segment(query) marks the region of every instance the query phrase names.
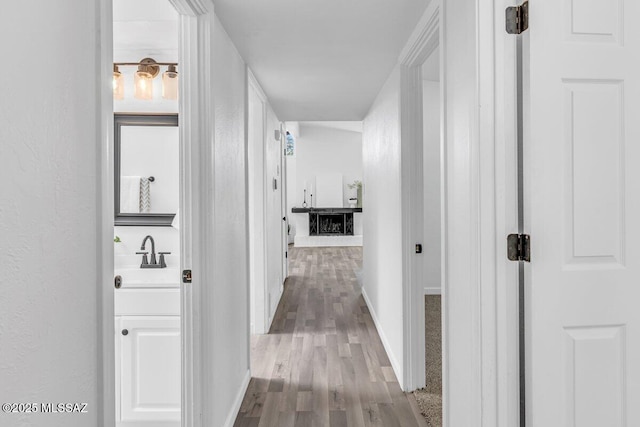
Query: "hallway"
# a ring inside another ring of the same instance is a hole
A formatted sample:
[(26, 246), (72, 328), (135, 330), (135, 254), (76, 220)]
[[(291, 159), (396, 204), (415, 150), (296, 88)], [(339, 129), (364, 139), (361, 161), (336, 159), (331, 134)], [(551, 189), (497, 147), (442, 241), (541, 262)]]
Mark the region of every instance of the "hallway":
[(252, 337), (252, 378), (234, 426), (310, 427), (315, 426), (371, 426), (392, 427), (426, 426), (425, 422), (418, 411), (413, 397), (408, 397), (401, 390), (361, 293), (356, 273), (362, 268), (362, 247), (339, 248), (290, 248), (290, 275), (270, 333)]

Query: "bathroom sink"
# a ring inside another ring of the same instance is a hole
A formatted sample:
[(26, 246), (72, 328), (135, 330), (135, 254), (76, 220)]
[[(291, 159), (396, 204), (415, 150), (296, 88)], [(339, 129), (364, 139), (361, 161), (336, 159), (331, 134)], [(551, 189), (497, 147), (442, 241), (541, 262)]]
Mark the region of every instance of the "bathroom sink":
[(179, 287), (180, 279), (180, 274), (178, 269), (174, 268), (150, 269), (132, 268), (115, 269), (115, 276), (120, 275), (122, 278), (122, 288), (154, 288), (159, 287), (163, 288), (168, 287)]

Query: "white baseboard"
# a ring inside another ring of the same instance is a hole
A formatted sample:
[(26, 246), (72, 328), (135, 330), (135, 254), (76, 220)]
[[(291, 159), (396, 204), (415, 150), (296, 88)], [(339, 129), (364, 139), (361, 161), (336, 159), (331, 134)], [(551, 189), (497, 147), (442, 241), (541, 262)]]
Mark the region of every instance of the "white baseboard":
[(424, 290), (424, 295), (441, 295), (441, 288), (437, 287), (425, 287)]
[(364, 287), (362, 287), (362, 294), (370, 313), (385, 350), (389, 359), (400, 386), (403, 391), (404, 389), (403, 376), (403, 372), (401, 366), (398, 362), (392, 350), (384, 332), (380, 325), (375, 312), (372, 307), (373, 307), (367, 295)]
[(240, 408), (249, 385), (251, 377), (251, 373), (248, 369), (247, 372), (232, 406), (228, 415), (225, 422), (224, 427), (233, 427), (234, 424), (239, 413)]
[(354, 246), (363, 246), (363, 235), (355, 235), (347, 236), (343, 235), (333, 236), (301, 236), (295, 235), (295, 247), (331, 247)]

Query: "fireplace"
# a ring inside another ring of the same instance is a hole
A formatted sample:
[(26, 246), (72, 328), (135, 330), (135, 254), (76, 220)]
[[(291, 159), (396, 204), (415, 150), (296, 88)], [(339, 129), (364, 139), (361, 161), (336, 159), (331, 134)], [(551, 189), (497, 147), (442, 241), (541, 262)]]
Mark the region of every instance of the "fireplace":
[(354, 229), (353, 212), (309, 212), (309, 234), (312, 236), (325, 236), (348, 235), (354, 235)]

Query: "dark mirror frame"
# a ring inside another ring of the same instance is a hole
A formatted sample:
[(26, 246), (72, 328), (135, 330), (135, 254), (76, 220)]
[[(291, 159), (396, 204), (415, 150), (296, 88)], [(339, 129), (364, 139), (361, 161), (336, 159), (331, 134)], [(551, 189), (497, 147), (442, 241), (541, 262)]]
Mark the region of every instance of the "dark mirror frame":
[(114, 113), (114, 212), (115, 213), (114, 222), (114, 226), (171, 226), (176, 213), (169, 213), (165, 214), (157, 213), (120, 213), (120, 206), (121, 141), (121, 130), (123, 126), (178, 126), (178, 114), (173, 113), (153, 114)]

